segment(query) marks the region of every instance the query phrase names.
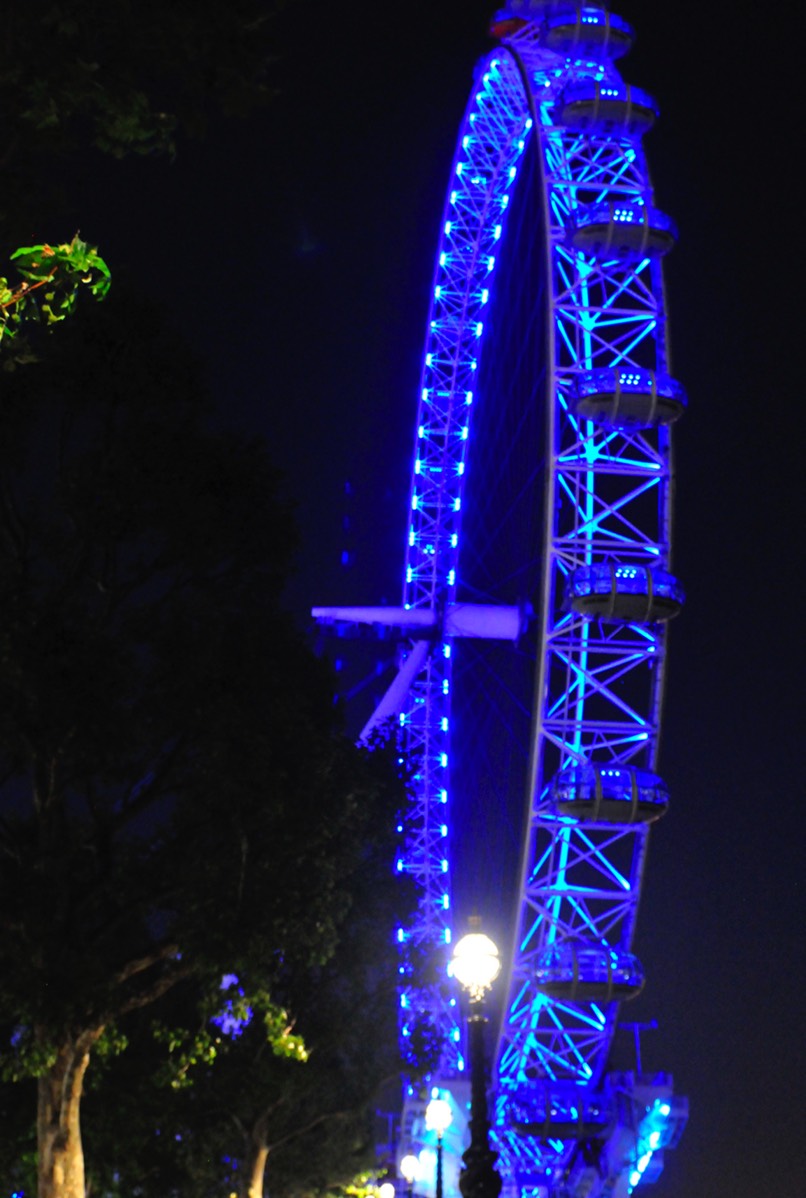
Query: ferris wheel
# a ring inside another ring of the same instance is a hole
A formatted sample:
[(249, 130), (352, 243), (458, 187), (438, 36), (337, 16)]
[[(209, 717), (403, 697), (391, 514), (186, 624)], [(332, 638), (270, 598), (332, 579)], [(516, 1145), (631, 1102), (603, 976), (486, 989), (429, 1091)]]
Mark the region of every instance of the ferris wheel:
[(608, 1056), (621, 1002), (640, 992), (644, 975), (632, 948), (650, 825), (665, 812), (669, 797), (657, 769), (667, 622), (682, 608), (683, 590), (671, 571), (671, 426), (686, 409), (686, 393), (671, 373), (661, 260), (677, 239), (673, 220), (656, 207), (642, 141), (658, 114), (653, 98), (623, 80), (615, 63), (631, 47), (632, 28), (597, 2), (508, 0), (491, 25), (499, 46), (480, 63), (459, 135), (441, 226), (419, 395), (406, 544), (403, 603), (400, 608), (317, 609), (318, 617), (393, 625), (404, 639), (400, 671), (366, 731), (393, 717), (415, 772), (416, 793), (397, 867), (416, 878), (421, 896), (414, 923), (401, 929), (401, 1029), (404, 1040), (425, 1016), (444, 1041), (442, 1076), (459, 1075), (464, 1066), (455, 998), (444, 986), (410, 983), (407, 950), (424, 950), (447, 959), (453, 923), (451, 869), (460, 832), (489, 841), (488, 859), (496, 858), (494, 828), (506, 789), (523, 790), (516, 920), (496, 1062), (495, 1135), (507, 1184), (531, 1195), (626, 1194), (658, 1173), (662, 1148), (675, 1142), (686, 1120), (685, 1100), (673, 1096), (671, 1079), (608, 1074)]

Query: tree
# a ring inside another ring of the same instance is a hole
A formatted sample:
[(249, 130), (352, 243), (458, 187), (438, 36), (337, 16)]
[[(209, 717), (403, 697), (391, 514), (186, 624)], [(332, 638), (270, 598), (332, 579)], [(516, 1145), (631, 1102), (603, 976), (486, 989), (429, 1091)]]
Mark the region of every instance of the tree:
[[(215, 1007), (187, 1004), (187, 992), (175, 991), (171, 1025), (185, 1030), (178, 1040), (172, 1068), (159, 1053), (151, 1025), (143, 1019), (136, 1033), (136, 1051), (111, 1063), (108, 1083), (128, 1104), (124, 1126), (136, 1125), (136, 1146), (121, 1143), (120, 1118), (111, 1119), (101, 1090), (88, 1096), (87, 1137), (99, 1161), (116, 1162), (121, 1196), (136, 1191), (143, 1197), (226, 1198), (235, 1191), (243, 1198), (262, 1198), (266, 1181), (273, 1198), (324, 1194), (377, 1166), (374, 1115), (380, 1094), (391, 1090), (393, 1103), (399, 1099), (401, 1066), (397, 1040), (395, 987), (398, 961), (393, 929), (415, 896), (404, 878), (390, 874), (395, 825), (372, 820), (345, 887), (350, 903), (333, 957), (314, 969), (286, 971), (275, 990), (294, 1017), (294, 1031), (303, 1035), (306, 1059), (274, 1054), (262, 1020), (236, 994), (249, 980), (226, 978), (227, 988), (218, 991)], [(211, 1028), (210, 1009), (218, 1010), (214, 1062), (197, 1049)], [(109, 1168), (98, 1180), (100, 1192), (116, 1192)], [(127, 1170), (120, 1161), (137, 1162)], [(421, 1069), (434, 1063), (423, 1058)]]
[(347, 885), (372, 820), (391, 820), (401, 795), (366, 754), (339, 736), (327, 672), (305, 647), (281, 607), (281, 590), (293, 544), (291, 521), (263, 447), (213, 428), (193, 366), (148, 307), (118, 298), (77, 317), (41, 363), (10, 375), (0, 396), (0, 908), (0, 1026), (6, 1026), (5, 1077), (36, 1077), (39, 1198), (85, 1198), (85, 1175), (79, 1119), (86, 1070), (93, 1056), (125, 1046), (125, 1021), (190, 981), (207, 993), (230, 971), (271, 995), (283, 976), (327, 959), (349, 900)]
[(274, 16), (283, 5), (266, 0), (230, 0), (226, 5), (210, 0), (119, 0), (111, 6), (107, 0), (52, 0), (47, 4), (17, 5), (8, 15), (0, 45), (0, 164), (5, 179), (0, 204), (0, 226), (6, 225), (7, 251), (29, 238), (58, 207), (54, 194), (63, 181), (61, 167), (65, 160), (89, 147), (118, 158), (128, 154), (174, 153), (180, 130), (202, 135), (213, 113), (242, 114), (272, 96), (271, 68), (274, 51)]

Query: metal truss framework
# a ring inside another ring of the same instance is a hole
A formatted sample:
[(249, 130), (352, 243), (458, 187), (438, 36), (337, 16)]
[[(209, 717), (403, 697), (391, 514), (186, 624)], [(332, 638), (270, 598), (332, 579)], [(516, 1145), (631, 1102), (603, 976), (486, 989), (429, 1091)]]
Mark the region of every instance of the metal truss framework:
[[(610, 130), (562, 120), (563, 99), (581, 84), (601, 95), (624, 97), (626, 88), (611, 61), (569, 57), (543, 46), (543, 22), (527, 19), (506, 32), (503, 45), (483, 62), (462, 125), (444, 214), (429, 320), (418, 413), (404, 588), (404, 607), (438, 613), (461, 598), (461, 519), (467, 448), (472, 428), (475, 383), (497, 257), (504, 243), (508, 204), (529, 137), (537, 138), (543, 175), (544, 227), (548, 268), (547, 467), (543, 587), (538, 606), (539, 644), (530, 773), (530, 810), (522, 867), (520, 921), (497, 1060), (496, 1138), (504, 1174), (525, 1193), (550, 1193), (573, 1159), (574, 1142), (520, 1137), (511, 1130), (513, 1104), (528, 1102), (530, 1089), (546, 1080), (595, 1087), (601, 1084), (618, 1005), (551, 998), (536, 983), (537, 960), (548, 946), (583, 940), (623, 953), (632, 943), (647, 841), (646, 824), (587, 824), (558, 814), (549, 797), (549, 782), (561, 768), (586, 762), (655, 766), (665, 638), (662, 623), (593, 621), (568, 609), (563, 597), (576, 570), (598, 564), (667, 568), (670, 548), (670, 454), (667, 428), (600, 425), (575, 414), (579, 383), (599, 369), (624, 380), (663, 377), (668, 369), (661, 269), (656, 256), (591, 253), (576, 247), (572, 236), (586, 214), (601, 204), (650, 211), (652, 191), (639, 133), (621, 121)], [(451, 637), (442, 630), (399, 715), (406, 754), (417, 763), (416, 799), (399, 868), (416, 877), (422, 897), (414, 924), (399, 931), (399, 939), (446, 957), (451, 934), (449, 861)], [(442, 1069), (463, 1069), (455, 1009), (440, 991), (409, 988), (402, 977), (403, 1036), (409, 1033), (409, 1013), (429, 1012), (448, 1046)]]

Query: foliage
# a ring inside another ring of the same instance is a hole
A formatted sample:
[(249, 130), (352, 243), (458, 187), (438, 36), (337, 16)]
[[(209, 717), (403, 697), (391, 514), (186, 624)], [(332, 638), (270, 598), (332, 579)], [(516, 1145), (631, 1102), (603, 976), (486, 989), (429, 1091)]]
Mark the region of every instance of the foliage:
[(68, 4), (52, 0), (48, 4), (21, 6), (14, 12), (0, 51), (0, 91), (14, 131), (47, 139), (51, 148), (69, 146), (86, 133), (98, 148), (119, 157), (128, 152), (172, 151), (177, 126), (202, 131), (212, 102), (228, 113), (241, 113), (272, 93), (267, 71), (271, 60), (270, 21), (279, 5), (259, 0), (232, 0), (225, 6), (206, 0), (119, 0), (112, 6), (105, 0), (73, 0)]
[[(345, 883), (350, 907), (331, 960), (312, 969), (283, 971), (274, 990), (295, 1014), (294, 1030), (305, 1041), (307, 1060), (278, 1055), (259, 1018), (231, 1022), (214, 1015), (215, 1062), (198, 1059), (181, 1079), (192, 1084), (176, 1086), (162, 1063), (148, 1024), (142, 1019), (133, 1032), (134, 1052), (112, 1062), (103, 1086), (87, 1096), (85, 1125), (89, 1157), (98, 1163), (137, 1160), (137, 1182), (144, 1198), (163, 1198), (174, 1193), (186, 1198), (224, 1198), (243, 1189), (254, 1145), (259, 1141), (269, 1148), (266, 1186), (275, 1198), (338, 1193), (363, 1170), (377, 1169), (374, 1112), (381, 1094), (389, 1089), (393, 1105), (399, 1096), (401, 1063), (396, 1032), (396, 949), (392, 929), (415, 895), (404, 878), (390, 876), (394, 824), (373, 818)], [(181, 1042), (211, 1031), (210, 1013), (231, 988), (193, 1003), (187, 987), (174, 992), (166, 1020), (173, 1029), (182, 1029)], [(131, 1108), (122, 1120), (118, 1109), (112, 1118), (103, 1094), (113, 1089)], [(101, 1190), (110, 1185), (110, 1170), (99, 1169), (93, 1174)], [(123, 1192), (134, 1181), (121, 1173)], [(383, 774), (383, 751), (373, 766)], [(241, 1006), (233, 1011), (240, 1017), (248, 1013)], [(419, 1063), (425, 1069), (434, 1063), (429, 1058)], [(249, 994), (248, 976), (240, 987)]]
[(199, 1004), (199, 1022), (195, 1028), (169, 1027), (156, 1019), (152, 1024), (152, 1033), (157, 1043), (165, 1045), (168, 1051), (168, 1059), (155, 1075), (157, 1086), (167, 1084), (176, 1091), (193, 1084), (195, 1069), (213, 1066), (221, 1048), (229, 1039), (238, 1037), (258, 1014), (262, 1038), (276, 1056), (301, 1061), (308, 1060), (308, 1053), (301, 1036), (294, 1034), (288, 1012), (273, 1000), (264, 987), (247, 994), (234, 974), (229, 974), (222, 982), (223, 998), (212, 989)]
[(35, 360), (30, 348), (20, 335), (23, 325), (43, 323), (49, 327), (61, 322), (76, 309), (79, 292), (84, 287), (95, 299), (104, 299), (112, 282), (109, 269), (95, 247), (89, 246), (76, 233), (71, 241), (53, 246), (46, 244), (19, 248), (11, 256), (22, 279), (15, 284), (0, 275), (0, 351), (5, 351), (4, 369)]

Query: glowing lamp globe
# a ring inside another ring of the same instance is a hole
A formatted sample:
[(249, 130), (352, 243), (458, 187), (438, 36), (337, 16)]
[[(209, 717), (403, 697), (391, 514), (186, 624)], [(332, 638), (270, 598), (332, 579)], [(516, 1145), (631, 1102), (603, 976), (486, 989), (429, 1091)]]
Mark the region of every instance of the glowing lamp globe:
[(381, 1184), (378, 1190), (379, 1198), (394, 1198), (395, 1192), (395, 1187), (391, 1182), (387, 1181)]
[(407, 1154), (402, 1159), (400, 1163), (400, 1173), (411, 1187), (415, 1181), (419, 1180), (420, 1168), (420, 1161), (414, 1154)]
[(442, 1138), (452, 1121), (452, 1111), (449, 1102), (439, 1097), (434, 1097), (428, 1103), (425, 1114), (427, 1130), (436, 1132), (438, 1139)]
[(497, 947), (493, 941), (483, 933), (471, 932), (460, 939), (455, 947), (452, 959), (452, 972), (463, 988), (469, 992), (472, 1001), (479, 1001), (490, 988), (500, 972), (501, 964)]

